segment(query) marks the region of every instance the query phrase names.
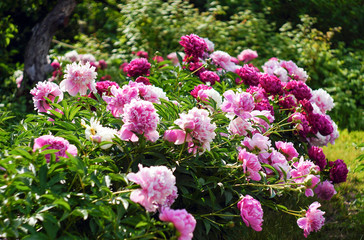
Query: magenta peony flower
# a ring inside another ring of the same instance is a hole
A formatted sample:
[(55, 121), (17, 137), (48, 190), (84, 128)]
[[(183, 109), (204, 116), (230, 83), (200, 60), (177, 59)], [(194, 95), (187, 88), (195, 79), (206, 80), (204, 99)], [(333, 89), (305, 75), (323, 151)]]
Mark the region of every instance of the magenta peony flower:
[[(260, 77), (259, 76), (259, 72), (255, 70), (257, 69), (254, 67), (250, 67), (249, 65), (245, 64), (244, 66), (235, 70), (235, 73), (237, 73), (241, 79), (244, 84), (251, 86), (258, 86)], [(239, 83), (241, 84), (240, 81)]]
[(331, 179), (333, 183), (338, 183), (345, 182), (347, 177), (348, 171), (347, 166), (342, 159), (338, 159), (334, 162), (329, 162), (330, 170), (330, 181)]
[(124, 124), (119, 132), (120, 138), (123, 140), (135, 142), (139, 140), (138, 136), (134, 133), (143, 134), (147, 140), (154, 142), (159, 138), (159, 134), (157, 130), (157, 126), (159, 122), (159, 117), (155, 110), (154, 105), (150, 102), (142, 100), (132, 99), (130, 103), (126, 104), (124, 107), (124, 112), (122, 115), (122, 117)]
[(279, 96), (279, 100), (278, 104), (284, 109), (289, 109), (294, 110), (297, 106), (297, 101), (294, 95), (290, 94), (289, 95), (283, 96)]
[(194, 34), (190, 34), (190, 35), (183, 36), (181, 37), (181, 41), (179, 42), (184, 48), (184, 52), (186, 53), (185, 60), (187, 62), (196, 62), (202, 57), (204, 53), (207, 49), (207, 45), (204, 39)]
[[(119, 86), (116, 82), (108, 81), (109, 80), (105, 81), (96, 82), (96, 89), (98, 94), (102, 97), (104, 92), (106, 96), (110, 96), (112, 95), (111, 91), (111, 87), (114, 86), (115, 86), (118, 90)], [(96, 99), (95, 95), (91, 92), (88, 96), (89, 97), (95, 99)]]
[(55, 60), (51, 63), (51, 67), (52, 66), (54, 70), (57, 70), (61, 68), (61, 67), (60, 63), (56, 60)]
[(304, 230), (304, 235), (307, 239), (307, 237), (311, 232), (320, 230), (324, 224), (325, 220), (326, 219), (322, 216), (326, 213), (318, 209), (321, 205), (320, 203), (316, 202), (315, 202), (311, 204), (306, 212), (305, 217), (299, 218), (297, 221), (298, 226), (302, 229)]
[(322, 182), (319, 184), (317, 186), (314, 191), (318, 197), (324, 200), (328, 200), (327, 201), (331, 199), (333, 195), (334, 195), (337, 193), (334, 187), (334, 186), (330, 181), (326, 180), (327, 181)]
[[(44, 135), (40, 137), (35, 139), (33, 148), (33, 152), (34, 152), (38, 149), (40, 149), (46, 145), (50, 145), (41, 151), (43, 151), (51, 149), (59, 150), (59, 151), (55, 153), (56, 157), (56, 161), (59, 161), (59, 157), (69, 158), (68, 157), (66, 153), (67, 152), (73, 156), (77, 156), (77, 152), (78, 152), (76, 147), (68, 142), (68, 141), (61, 137), (57, 137), (50, 135)], [(51, 156), (51, 154), (46, 154), (45, 157), (47, 160), (47, 162), (50, 162)]]
[(114, 117), (118, 118), (119, 117), (124, 113), (124, 106), (132, 101), (132, 99), (139, 99), (139, 93), (137, 88), (131, 87), (127, 85), (124, 85), (123, 88), (117, 88), (116, 86), (112, 86), (110, 89), (112, 96), (103, 96), (103, 98), (107, 104), (107, 110), (111, 111)]
[(245, 63), (250, 61), (258, 57), (258, 55), (256, 51), (250, 49), (246, 49), (242, 51), (237, 57), (239, 61), (245, 62)]
[(261, 165), (259, 161), (258, 162), (258, 157), (254, 154), (247, 152), (246, 149), (242, 149), (239, 151), (238, 160), (242, 162), (244, 174), (246, 174), (247, 178), (257, 181), (261, 180), (261, 176), (260, 176), (259, 172), (261, 169)]
[(136, 82), (140, 82), (144, 84), (145, 85), (151, 85), (150, 80), (148, 78), (140, 76), (141, 77), (139, 77), (134, 81)]
[(99, 60), (98, 65), (99, 68), (103, 70), (107, 68), (107, 64), (105, 60), (101, 59), (103, 60)]
[(242, 142), (242, 144), (250, 150), (252, 151), (256, 151), (255, 150), (259, 152), (267, 151), (270, 147), (271, 146), (271, 142), (268, 137), (261, 135), (263, 134), (257, 133), (253, 135), (252, 138), (246, 137)]
[(93, 92), (97, 91), (96, 90), (96, 85), (95, 81), (97, 74), (95, 71), (95, 67), (90, 66), (90, 64), (88, 61), (84, 66), (80, 61), (77, 65), (75, 62), (67, 65), (64, 77), (64, 80), (60, 84), (60, 89), (65, 92), (66, 90), (71, 96), (75, 96), (78, 92), (81, 95), (86, 95), (88, 88)]
[(309, 100), (312, 96), (311, 90), (304, 82), (298, 81), (293, 80), (293, 81), (288, 82), (285, 87), (285, 90), (290, 93), (294, 95), (298, 101), (301, 100), (305, 99)]
[(274, 95), (276, 94), (280, 94), (282, 91), (283, 86), (280, 79), (273, 75), (265, 74), (261, 74), (260, 77), (259, 81), (260, 85), (266, 92)]
[(137, 173), (131, 173), (127, 174), (127, 178), (131, 181), (135, 183), (140, 185), (141, 189), (136, 189), (131, 193), (130, 198), (133, 202), (141, 204), (146, 210), (150, 212), (154, 212), (160, 207), (168, 207), (175, 201), (169, 197), (172, 196), (177, 197), (176, 179), (171, 170), (164, 166), (160, 166), (144, 167), (140, 164), (138, 164), (139, 170)]
[(209, 71), (205, 71), (201, 73), (200, 73), (199, 77), (202, 82), (207, 83), (209, 82), (212, 86), (213, 85), (216, 83), (214, 82), (220, 82), (220, 78), (215, 72)]
[(315, 162), (315, 164), (319, 166), (321, 171), (323, 171), (325, 168), (327, 164), (327, 162), (325, 154), (323, 152), (322, 148), (316, 147), (317, 146), (312, 146), (308, 151), (308, 155), (313, 162)]
[(250, 113), (254, 108), (254, 100), (253, 96), (249, 93), (245, 92), (235, 94), (232, 90), (228, 90), (222, 95), (225, 97), (224, 102), (223, 102), (221, 107), (222, 111), (230, 113), (233, 113), (243, 118), (250, 117)]
[(262, 231), (263, 217), (263, 210), (259, 201), (255, 199), (249, 195), (246, 195), (238, 202), (237, 206), (241, 213), (241, 216), (243, 220), (247, 227), (251, 227), (256, 231)]
[(199, 90), (203, 89), (207, 90), (208, 89), (213, 89), (211, 88), (213, 87), (202, 84), (199, 84), (201, 85), (195, 86), (195, 88), (189, 93), (195, 98), (197, 98)]
[(316, 134), (318, 131), (321, 135), (326, 136), (330, 135), (333, 131), (333, 126), (329, 118), (324, 115), (312, 113), (308, 115), (308, 120), (311, 126), (311, 130), (313, 134)]
[(295, 112), (288, 120), (288, 122), (293, 122), (291, 123), (295, 125), (294, 129), (295, 128), (302, 137), (306, 137), (308, 133), (309, 133), (311, 128), (310, 129), (309, 123), (307, 120), (306, 115), (302, 114), (303, 113)]
[(46, 112), (51, 109), (51, 107), (47, 102), (44, 97), (46, 97), (52, 101), (53, 103), (57, 96), (59, 97), (57, 103), (63, 100), (63, 93), (57, 84), (51, 82), (45, 81), (43, 82), (38, 82), (36, 85), (30, 92), (33, 96), (34, 107), (39, 111), (37, 112)]
[(197, 76), (201, 76), (199, 75), (205, 71), (207, 70), (203, 67), (203, 63), (201, 62), (190, 62), (189, 65), (189, 70), (195, 74)]
[(146, 58), (138, 58), (140, 59), (135, 59), (130, 62), (124, 69), (127, 74), (127, 76), (132, 77), (136, 77), (144, 75), (146, 75), (148, 76), (150, 72), (151, 65)]
[(179, 233), (178, 240), (191, 240), (193, 237), (193, 232), (195, 228), (196, 224), (196, 222), (195, 218), (184, 209), (179, 210), (175, 210), (167, 208), (164, 208), (160, 214), (159, 216), (160, 220), (173, 223), (173, 224)]
[(254, 86), (251, 86), (245, 91), (251, 94), (254, 98), (255, 102), (258, 103), (264, 99), (267, 99), (267, 94), (263, 88)]
[(135, 52), (132, 53), (139, 57), (141, 58), (145, 58), (148, 59), (148, 53), (144, 51), (139, 51), (135, 53)]
[[(195, 107), (187, 113), (181, 113), (179, 119), (175, 120), (175, 124), (179, 126), (181, 129), (185, 131), (191, 141), (186, 141), (188, 142), (189, 152), (193, 152), (195, 154), (198, 150), (202, 152), (206, 150), (210, 150), (210, 143), (212, 142), (216, 135), (215, 131), (216, 127), (215, 123), (211, 124), (211, 118), (208, 117), (209, 113), (207, 110), (201, 109)], [(196, 139), (199, 144), (200, 145), (196, 145)]]
[(283, 154), (284, 154), (287, 159), (287, 160), (291, 160), (295, 157), (299, 157), (297, 156), (299, 155), (292, 142), (285, 142), (279, 141), (275, 143), (276, 148)]

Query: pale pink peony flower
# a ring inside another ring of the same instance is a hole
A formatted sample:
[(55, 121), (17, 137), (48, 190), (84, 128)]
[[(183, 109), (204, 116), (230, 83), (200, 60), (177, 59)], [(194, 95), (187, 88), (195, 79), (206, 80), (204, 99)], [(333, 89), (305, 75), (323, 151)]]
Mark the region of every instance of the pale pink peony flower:
[(34, 107), (39, 111), (37, 112), (47, 112), (51, 107), (47, 102), (44, 97), (46, 97), (52, 101), (53, 103), (57, 96), (59, 97), (57, 103), (63, 100), (63, 93), (57, 84), (51, 82), (45, 81), (43, 82), (38, 82), (37, 84), (30, 92), (33, 96)]
[(222, 95), (225, 97), (224, 101), (221, 106), (222, 111), (230, 113), (234, 113), (239, 116), (243, 118), (248, 118), (251, 116), (250, 113), (254, 108), (255, 107), (254, 103), (254, 99), (252, 95), (250, 93), (244, 92), (235, 94), (232, 90), (228, 90)]
[(246, 137), (242, 142), (242, 144), (250, 150), (252, 151), (256, 150), (259, 152), (264, 152), (268, 150), (271, 146), (271, 142), (268, 137), (261, 135), (263, 134), (257, 133), (253, 135), (252, 138)]
[(326, 219), (322, 216), (326, 213), (318, 209), (321, 205), (320, 203), (316, 202), (315, 202), (311, 204), (306, 212), (305, 217), (299, 218), (297, 221), (298, 226), (302, 229), (304, 230), (304, 235), (307, 239), (307, 237), (311, 232), (320, 230), (324, 224), (325, 220)]
[(129, 103), (130, 103), (132, 99), (139, 99), (139, 92), (137, 88), (131, 87), (128, 85), (124, 85), (123, 88), (119, 88), (116, 86), (112, 86), (110, 89), (112, 96), (103, 96), (103, 98), (107, 104), (107, 110), (110, 110), (114, 117), (120, 117), (124, 112), (124, 106)]
[(94, 65), (96, 61), (96, 58), (91, 54), (81, 54), (83, 55), (79, 55), (80, 59), (80, 62), (81, 60), (82, 64), (86, 64), (88, 61), (92, 66), (92, 62)]
[(327, 201), (331, 199), (333, 195), (334, 195), (337, 193), (335, 189), (333, 184), (330, 181), (326, 180), (325, 181), (318, 184), (314, 191), (318, 197), (324, 200), (328, 200)]
[(240, 67), (231, 61), (231, 57), (228, 53), (221, 51), (214, 51), (210, 56), (210, 57), (216, 65), (220, 66), (227, 71), (236, 72), (234, 71)]
[(209, 52), (213, 52), (214, 50), (214, 43), (207, 38), (202, 38), (204, 39), (207, 46), (207, 49), (205, 49)]
[(334, 106), (334, 102), (332, 97), (324, 90), (323, 89), (320, 89), (312, 91), (312, 96), (310, 100), (310, 102), (312, 102), (316, 104), (319, 108), (322, 113), (326, 113), (326, 111), (330, 111)]
[(242, 162), (244, 174), (246, 174), (247, 178), (252, 180), (257, 181), (261, 180), (261, 176), (260, 176), (259, 172), (261, 169), (261, 165), (259, 161), (257, 156), (254, 154), (247, 152), (246, 149), (242, 149), (239, 151), (238, 160)]
[(262, 68), (265, 74), (266, 73), (270, 75), (274, 75), (274, 71), (278, 68), (280, 67), (278, 60), (279, 59), (273, 58), (272, 58), (266, 62), (265, 63), (262, 67)]
[(244, 50), (237, 56), (238, 60), (246, 63), (258, 57), (258, 55), (256, 51), (250, 49), (246, 49)]
[(242, 136), (246, 136), (248, 135), (248, 131), (252, 132), (255, 129), (251, 126), (253, 125), (248, 121), (245, 120), (240, 117), (238, 117), (231, 121), (228, 127), (229, 132), (232, 134), (236, 134)]
[(179, 233), (180, 234), (178, 238), (178, 240), (191, 240), (193, 237), (193, 232), (195, 228), (196, 224), (196, 222), (195, 218), (184, 209), (179, 210), (175, 210), (167, 208), (164, 208), (160, 214), (159, 216), (160, 220), (173, 223), (173, 224)]
[(154, 142), (159, 138), (159, 134), (157, 130), (157, 126), (159, 122), (159, 117), (152, 103), (147, 101), (134, 99), (129, 103), (124, 106), (124, 112), (122, 116), (124, 124), (119, 132), (120, 138), (123, 140), (135, 142), (139, 140), (138, 136), (135, 134), (144, 134), (147, 140)]
[[(197, 100), (198, 100), (204, 103), (208, 103), (210, 102), (209, 99), (211, 99), (216, 102), (216, 107), (218, 110), (221, 106), (222, 102), (222, 98), (219, 92), (218, 92), (214, 89), (200, 89), (197, 96)], [(206, 106), (210, 109), (210, 106)]]
[(71, 96), (75, 96), (78, 92), (81, 95), (86, 95), (88, 88), (93, 92), (96, 92), (96, 83), (95, 81), (97, 74), (95, 71), (95, 67), (90, 66), (89, 61), (84, 65), (80, 63), (76, 64), (77, 63), (67, 64), (64, 79), (60, 84), (60, 89), (65, 92), (66, 90)]
[(71, 62), (75, 62), (80, 61), (80, 55), (76, 52), (78, 51), (72, 50), (74, 51), (67, 52), (65, 55), (65, 59)]
[[(69, 158), (68, 157), (66, 153), (67, 152), (73, 156), (77, 156), (77, 149), (74, 145), (70, 144), (67, 140), (61, 137), (56, 137), (52, 135), (44, 135), (40, 137), (35, 139), (33, 148), (33, 152), (34, 152), (38, 149), (40, 149), (45, 146), (50, 145), (41, 151), (52, 149), (60, 150), (58, 152), (54, 153), (56, 157), (56, 161), (59, 161), (59, 157)], [(51, 154), (46, 154), (45, 157), (47, 160), (47, 162), (49, 162), (51, 158)]]
[(189, 152), (194, 152), (194, 154), (199, 150), (203, 152), (206, 150), (210, 150), (210, 143), (212, 142), (216, 135), (215, 131), (216, 127), (215, 123), (211, 124), (211, 118), (209, 118), (209, 111), (202, 109), (194, 108), (190, 110), (187, 114), (182, 112), (179, 119), (175, 120), (175, 124), (179, 126), (181, 129), (185, 131), (187, 135), (193, 139), (198, 141), (200, 146), (197, 146), (194, 141), (188, 141)]
[(263, 210), (259, 201), (255, 199), (249, 195), (246, 195), (238, 202), (237, 206), (241, 213), (241, 216), (243, 220), (247, 227), (251, 227), (256, 231), (262, 231), (263, 217)]
[[(177, 53), (175, 52), (173, 52), (169, 54), (168, 53), (167, 57), (170, 61), (171, 59), (171, 61), (174, 66), (178, 66), (180, 65), (179, 60), (177, 56)], [(182, 52), (178, 52), (178, 54), (181, 56), (182, 60), (185, 56), (186, 55)]]
[(283, 154), (284, 154), (287, 159), (287, 160), (291, 160), (295, 157), (298, 157), (299, 154), (298, 153), (293, 144), (294, 143), (288, 142), (279, 141), (275, 143), (276, 148)]
[(21, 84), (23, 80), (23, 71), (19, 70), (15, 71), (13, 76), (14, 76), (16, 82), (17, 88), (20, 88), (21, 86)]
[(133, 190), (130, 196), (130, 200), (137, 203), (141, 204), (146, 210), (150, 212), (154, 212), (160, 207), (169, 207), (175, 200), (170, 198), (172, 196), (177, 197), (176, 179), (171, 170), (164, 166), (160, 166), (144, 167), (140, 164), (138, 164), (139, 170), (137, 173), (131, 173), (127, 174), (127, 178), (131, 181), (135, 183), (140, 185), (141, 189)]

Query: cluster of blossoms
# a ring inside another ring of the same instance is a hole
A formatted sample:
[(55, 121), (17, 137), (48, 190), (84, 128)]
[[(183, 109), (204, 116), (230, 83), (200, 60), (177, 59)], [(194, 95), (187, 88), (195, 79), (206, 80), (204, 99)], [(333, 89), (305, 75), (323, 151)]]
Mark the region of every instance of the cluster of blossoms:
[(262, 68), (264, 72), (270, 75), (275, 75), (283, 82), (288, 82), (292, 80), (302, 81), (305, 82), (308, 78), (308, 76), (306, 72), (303, 68), (298, 67), (293, 61), (286, 61), (280, 60), (276, 58), (272, 58), (264, 64)]
[(179, 240), (191, 240), (193, 236), (193, 232), (196, 225), (196, 219), (184, 209), (178, 210), (174, 210), (170, 208), (178, 196), (176, 184), (176, 179), (171, 170), (164, 166), (160, 166), (144, 167), (139, 163), (139, 171), (136, 173), (128, 173), (127, 178), (131, 181), (140, 185), (141, 189), (133, 190), (130, 196), (131, 200), (143, 206), (147, 211), (152, 212), (159, 211), (160, 213), (159, 217), (162, 221), (174, 223), (173, 224), (179, 233)]

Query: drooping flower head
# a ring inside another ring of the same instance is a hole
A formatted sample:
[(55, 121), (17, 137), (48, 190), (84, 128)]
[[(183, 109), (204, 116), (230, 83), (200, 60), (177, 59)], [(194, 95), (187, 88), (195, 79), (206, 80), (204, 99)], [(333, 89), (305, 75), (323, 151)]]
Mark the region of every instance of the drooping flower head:
[(160, 214), (159, 216), (160, 220), (173, 223), (173, 224), (179, 233), (179, 235), (178, 240), (191, 240), (193, 237), (193, 232), (195, 228), (196, 224), (196, 222), (195, 218), (184, 209), (173, 210), (173, 209), (168, 208), (164, 208)]
[(321, 205), (321, 204), (317, 202), (313, 202), (309, 207), (305, 214), (305, 217), (299, 218), (297, 221), (298, 226), (302, 229), (304, 230), (304, 235), (307, 239), (307, 237), (311, 232), (320, 230), (324, 224), (325, 220), (326, 219), (322, 216), (326, 213), (318, 209)]
[(185, 57), (185, 61), (190, 62), (197, 62), (200, 57), (201, 59), (206, 49), (207, 51), (207, 45), (204, 39), (195, 34), (191, 34), (189, 35), (183, 36), (181, 37), (181, 41), (179, 43), (184, 47), (184, 51), (186, 55)]
[(137, 203), (141, 204), (147, 211), (151, 212), (155, 212), (158, 208), (165, 207), (171, 207), (166, 203), (171, 204), (175, 201), (168, 198), (173, 194), (176, 198), (177, 187), (175, 186), (176, 182), (176, 179), (171, 170), (164, 166), (160, 166), (144, 167), (140, 164), (138, 164), (139, 170), (137, 173), (131, 173), (127, 174), (127, 178), (131, 181), (135, 183), (140, 185), (140, 189), (133, 190), (130, 196), (130, 200)]
[(245, 63), (250, 61), (258, 57), (258, 55), (256, 51), (250, 49), (246, 49), (242, 51), (237, 57), (239, 61), (245, 62)]
[(291, 94), (293, 94), (298, 101), (301, 100), (305, 99), (309, 100), (312, 96), (311, 90), (305, 83), (301, 81), (296, 81), (295, 80), (288, 82), (285, 86), (285, 90)]
[(59, 102), (63, 100), (63, 93), (57, 84), (51, 82), (45, 81), (43, 82), (38, 82), (37, 84), (30, 92), (33, 96), (34, 107), (39, 111), (37, 112), (46, 112), (50, 109), (51, 109), (50, 105), (48, 104), (44, 97), (46, 97), (52, 101), (53, 103), (57, 96), (59, 97), (57, 102)]
[(318, 184), (314, 191), (319, 198), (327, 201), (331, 199), (333, 195), (334, 195), (337, 193), (334, 187), (334, 185), (327, 180), (325, 180), (325, 181)]
[(159, 122), (159, 117), (152, 103), (147, 101), (133, 99), (132, 101), (124, 106), (124, 112), (122, 117), (124, 124), (119, 132), (120, 138), (123, 140), (135, 142), (139, 140), (138, 136), (135, 134), (144, 134), (147, 140), (154, 142), (159, 138), (159, 134), (157, 130), (157, 126)]
[[(41, 151), (43, 151), (51, 149), (59, 150), (58, 152), (54, 153), (56, 157), (56, 161), (59, 161), (59, 157), (69, 158), (68, 157), (66, 153), (67, 152), (73, 156), (77, 156), (77, 149), (74, 145), (70, 144), (67, 140), (61, 137), (56, 137), (52, 135), (44, 135), (40, 137), (35, 139), (33, 148), (33, 152), (34, 152), (38, 149), (40, 149), (45, 146), (50, 145)], [(45, 157), (47, 160), (47, 162), (49, 162), (51, 158), (51, 154), (46, 154)]]
[(295, 157), (299, 157), (297, 156), (299, 155), (292, 142), (288, 142), (278, 141), (274, 143), (276, 147), (282, 154), (284, 154), (287, 159), (287, 160), (291, 160)]
[(130, 62), (124, 69), (128, 76), (131, 77), (138, 77), (143, 75), (147, 75), (148, 76), (150, 72), (151, 65), (146, 58), (138, 58), (140, 59), (135, 59)]
[(334, 181), (332, 182), (334, 183), (338, 183), (345, 182), (347, 177), (348, 171), (347, 166), (343, 160), (342, 159), (338, 159), (334, 162), (329, 162), (330, 170), (330, 180)]
[(95, 67), (91, 66), (89, 62), (83, 65), (80, 61), (78, 64), (74, 62), (74, 63), (66, 65), (66, 69), (64, 79), (60, 84), (60, 89), (65, 92), (66, 90), (71, 96), (75, 96), (78, 92), (81, 95), (86, 95), (88, 89), (92, 91), (92, 92), (96, 92), (96, 84), (95, 80), (98, 72), (95, 72)]
[(240, 211), (241, 216), (243, 220), (247, 227), (251, 227), (256, 231), (262, 231), (263, 217), (263, 210), (259, 201), (255, 199), (249, 195), (245, 195), (238, 203), (237, 206)]

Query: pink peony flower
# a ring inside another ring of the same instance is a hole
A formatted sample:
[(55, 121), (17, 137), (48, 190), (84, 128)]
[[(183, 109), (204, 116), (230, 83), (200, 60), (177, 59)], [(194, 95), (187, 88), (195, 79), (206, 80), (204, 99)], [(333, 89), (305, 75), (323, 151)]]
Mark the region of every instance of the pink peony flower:
[[(252, 120), (254, 125), (256, 125), (254, 131), (252, 131), (253, 134), (258, 133), (264, 133), (270, 129), (271, 127), (271, 122), (272, 124), (275, 118), (271, 113), (272, 112), (265, 110), (260, 111), (258, 110), (253, 110), (251, 113), (252, 118), (250, 119)], [(264, 120), (257, 116), (263, 116), (267, 118), (269, 122), (269, 123)]]
[(213, 88), (211, 86), (203, 85), (205, 84), (201, 84), (199, 85), (194, 87), (194, 89), (189, 93), (195, 98), (197, 98), (198, 94), (198, 92), (202, 89), (206, 89), (204, 90), (211, 89)]
[(164, 62), (164, 58), (161, 56), (154, 56), (152, 59), (152, 60), (157, 62), (158, 63), (162, 62), (163, 60)]
[(184, 209), (179, 210), (175, 210), (167, 208), (164, 208), (160, 214), (159, 216), (160, 220), (173, 223), (173, 224), (179, 233), (179, 235), (178, 240), (191, 240), (193, 237), (193, 232), (195, 228), (196, 224), (196, 222), (195, 218)]
[[(109, 81), (108, 80), (104, 81), (96, 82), (96, 89), (98, 94), (102, 97), (105, 92), (106, 97), (107, 96), (112, 96), (111, 91), (111, 87), (114, 86), (117, 88), (119, 88), (119, 85), (115, 82)], [(91, 92), (88, 96), (89, 97), (95, 99), (96, 99), (95, 95)]]
[(90, 63), (88, 62), (84, 65), (79, 62), (77, 65), (75, 62), (67, 65), (64, 77), (64, 80), (60, 84), (60, 89), (65, 92), (66, 90), (71, 96), (75, 96), (78, 92), (81, 95), (86, 95), (88, 88), (93, 92), (96, 92), (96, 85), (95, 81), (97, 74), (95, 71), (95, 67), (90, 66)]
[(302, 137), (306, 137), (308, 133), (309, 133), (311, 128), (310, 129), (309, 123), (307, 120), (306, 115), (302, 114), (303, 113), (296, 112), (288, 119), (288, 121), (295, 125), (294, 127)]
[(174, 199), (170, 199), (170, 195), (171, 196), (177, 197), (176, 193), (177, 191), (176, 183), (176, 179), (171, 170), (164, 166), (160, 166), (144, 167), (140, 164), (138, 164), (139, 170), (137, 173), (131, 173), (127, 174), (127, 178), (131, 181), (135, 183), (140, 185), (141, 189), (136, 189), (131, 193), (130, 198), (133, 202), (141, 204), (146, 210), (150, 212), (154, 212), (160, 207), (169, 207), (174, 201)]
[(298, 226), (302, 229), (304, 230), (304, 235), (307, 239), (307, 237), (311, 232), (320, 230), (324, 224), (325, 220), (326, 219), (322, 216), (326, 213), (318, 209), (321, 205), (320, 203), (316, 202), (315, 202), (311, 204), (306, 212), (305, 217), (299, 218), (297, 221)]
[(259, 201), (255, 199), (249, 195), (245, 195), (238, 203), (237, 206), (241, 213), (241, 216), (243, 220), (247, 227), (251, 227), (256, 231), (262, 231), (263, 215), (263, 210)]
[(259, 170), (261, 170), (261, 165), (259, 161), (258, 162), (258, 157), (254, 154), (247, 152), (246, 149), (242, 149), (239, 151), (238, 160), (242, 162), (244, 174), (246, 174), (247, 178), (251, 179), (255, 181), (259, 181), (261, 178), (260, 173), (259, 175)]
[(139, 93), (137, 88), (134, 88), (127, 85), (123, 86), (123, 88), (119, 88), (113, 85), (110, 89), (112, 96), (103, 96), (103, 98), (107, 104), (107, 110), (111, 111), (114, 117), (118, 118), (119, 117), (124, 113), (124, 106), (129, 103), (130, 103), (132, 99), (139, 99)]
[(345, 182), (347, 177), (348, 171), (347, 166), (342, 159), (338, 159), (334, 162), (329, 162), (330, 170), (330, 180), (334, 181), (332, 182), (334, 183), (338, 183)]
[(215, 72), (209, 71), (205, 71), (201, 73), (200, 73), (199, 77), (202, 82), (207, 83), (209, 82), (212, 86), (213, 85), (216, 83), (214, 82), (220, 82), (220, 78)]
[(310, 102), (315, 103), (319, 108), (322, 113), (326, 113), (326, 111), (330, 111), (334, 106), (334, 102), (332, 98), (326, 91), (322, 89), (320, 89), (312, 91), (312, 96), (310, 100)]
[(124, 106), (124, 112), (122, 116), (124, 124), (119, 132), (120, 138), (123, 140), (135, 142), (139, 140), (138, 136), (134, 133), (140, 134), (144, 134), (147, 140), (154, 142), (159, 138), (159, 134), (157, 130), (157, 126), (159, 122), (159, 117), (152, 103), (147, 101), (141, 100), (132, 99), (130, 103), (129, 103)]
[[(245, 64), (244, 66), (235, 70), (235, 73), (237, 73), (241, 79), (244, 84), (251, 86), (258, 86), (259, 82), (259, 72), (255, 70), (257, 69), (254, 67), (250, 67), (249, 65)], [(238, 84), (242, 84), (240, 82), (240, 80)]]
[[(200, 89), (198, 93), (197, 100), (205, 104), (207, 104), (211, 102), (210, 99), (211, 99), (216, 103), (216, 107), (218, 110), (221, 106), (222, 102), (222, 98), (219, 92), (218, 92), (214, 89)], [(211, 106), (205, 106), (209, 109), (213, 110)]]
[(148, 53), (144, 51), (139, 51), (135, 53), (135, 52), (132, 53), (139, 57), (141, 58), (145, 58), (148, 59)]
[(214, 50), (214, 43), (207, 38), (202, 38), (204, 39), (207, 46), (207, 49), (205, 49), (209, 52), (213, 52)]
[(245, 62), (245, 63), (250, 61), (258, 57), (258, 55), (256, 51), (250, 49), (246, 49), (242, 51), (237, 57), (239, 61)]
[(184, 52), (186, 53), (185, 60), (187, 62), (196, 62), (202, 57), (204, 53), (207, 49), (207, 45), (204, 39), (194, 34), (190, 34), (190, 35), (183, 36), (181, 37), (181, 41), (179, 42), (184, 48)]
[[(259, 161), (263, 163), (268, 164), (272, 166), (280, 173), (280, 176), (283, 180), (283, 178), (285, 174), (287, 178), (291, 178), (291, 172), (290, 174), (291, 169), (290, 165), (289, 165), (287, 160), (284, 155), (272, 148), (271, 152), (261, 152), (258, 156)], [(273, 170), (272, 170), (268, 168), (264, 168), (266, 173), (270, 175), (274, 174)]]
[(334, 187), (334, 186), (330, 181), (326, 180), (327, 181), (322, 182), (319, 184), (317, 186), (314, 191), (318, 197), (324, 200), (328, 200), (327, 201), (331, 199), (333, 195), (334, 195), (337, 193)]
[(280, 79), (273, 75), (265, 74), (261, 74), (260, 77), (259, 81), (260, 85), (265, 91), (266, 92), (274, 95), (279, 94), (282, 92), (283, 85), (282, 84)]
[(151, 65), (146, 58), (138, 58), (140, 59), (135, 59), (130, 62), (124, 69), (127, 74), (127, 76), (132, 77), (136, 77), (144, 75), (146, 75), (148, 76), (150, 72)]
[(135, 82), (139, 82), (144, 84), (145, 85), (151, 85), (150, 80), (148, 78), (140, 76), (141, 77), (136, 78)]
[(270, 148), (271, 144), (271, 142), (268, 137), (261, 135), (263, 134), (257, 133), (253, 135), (252, 138), (246, 137), (242, 142), (242, 144), (250, 150), (253, 151), (263, 152), (268, 150)]
[(306, 175), (308, 175), (311, 173), (315, 173), (319, 171), (319, 167), (312, 162), (304, 159), (302, 156), (299, 161), (294, 163), (293, 165), (294, 169), (292, 169), (291, 174), (293, 178), (297, 178), (293, 180), (297, 183), (302, 183), (305, 181)]
[(322, 148), (317, 147), (315, 146), (311, 146), (311, 147), (308, 151), (308, 155), (313, 162), (315, 162), (315, 164), (319, 166), (321, 171), (323, 171), (325, 168), (327, 164), (327, 162), (325, 154), (323, 152)]
[(238, 116), (245, 118), (250, 117), (250, 113), (254, 108), (254, 99), (252, 95), (248, 93), (244, 92), (235, 94), (232, 90), (228, 90), (222, 95), (225, 97), (224, 101), (221, 106), (222, 111), (230, 113), (234, 113)]
[(231, 134), (236, 134), (242, 136), (246, 136), (248, 135), (248, 131), (252, 132), (254, 130), (251, 123), (250, 122), (245, 120), (240, 117), (238, 117), (231, 121), (228, 127), (228, 129)]
[(298, 157), (299, 154), (298, 153), (293, 144), (294, 143), (289, 142), (285, 142), (279, 141), (275, 143), (276, 148), (283, 154), (284, 154), (287, 159), (287, 160), (291, 160), (295, 157)]
[(81, 60), (82, 64), (86, 64), (88, 61), (91, 65), (94, 64), (96, 62), (96, 58), (91, 54), (81, 54), (83, 55), (79, 55), (80, 59), (80, 62)]
[(80, 61), (80, 55), (76, 52), (78, 51), (72, 50), (74, 51), (67, 52), (65, 55), (65, 59), (71, 62), (75, 62)]
[(99, 59), (98, 66), (99, 68), (103, 70), (107, 68), (107, 64), (105, 60), (101, 59), (100, 61)]
[(300, 100), (307, 99), (307, 100), (311, 99), (312, 95), (311, 91), (312, 91), (310, 87), (309, 87), (303, 82), (294, 80), (289, 82), (285, 85), (285, 90), (291, 94), (293, 94), (298, 101)]
[[(171, 59), (171, 61), (174, 66), (176, 66), (180, 65), (179, 60), (177, 56), (177, 53), (175, 52), (173, 52), (169, 54), (168, 53), (167, 57), (170, 61)], [(186, 55), (182, 52), (178, 52), (178, 53), (181, 57), (182, 58), (186, 57), (184, 56)]]
[(181, 129), (185, 131), (188, 136), (188, 139), (198, 140), (199, 145), (196, 145), (196, 141), (188, 141), (189, 152), (193, 151), (194, 155), (198, 150), (202, 152), (206, 150), (210, 150), (210, 143), (212, 142), (216, 135), (215, 131), (216, 127), (215, 123), (211, 124), (211, 118), (208, 117), (209, 113), (207, 110), (195, 108), (189, 110), (188, 114), (184, 113), (180, 114), (180, 118), (173, 122), (181, 128)]
[(234, 63), (231, 61), (231, 57), (228, 53), (221, 51), (214, 51), (210, 56), (210, 57), (216, 65), (220, 66), (227, 71), (235, 72), (235, 70), (240, 66), (238, 66)]
[[(55, 153), (56, 159), (58, 162), (60, 157), (68, 158), (66, 152), (74, 156), (77, 156), (77, 152), (78, 152), (76, 147), (68, 142), (68, 141), (61, 137), (57, 137), (50, 135), (44, 135), (40, 137), (35, 139), (33, 148), (33, 152), (34, 152), (38, 149), (40, 149), (45, 146), (50, 145), (41, 151), (52, 149), (60, 150), (59, 151)], [(51, 156), (51, 154), (46, 154), (45, 157), (47, 160), (47, 162), (50, 162)]]
[(39, 111), (37, 112), (47, 112), (51, 107), (47, 102), (44, 97), (46, 97), (52, 101), (53, 103), (57, 96), (59, 97), (57, 103), (63, 100), (63, 93), (57, 84), (51, 82), (45, 81), (43, 82), (38, 82), (37, 84), (30, 92), (33, 96), (34, 107)]

